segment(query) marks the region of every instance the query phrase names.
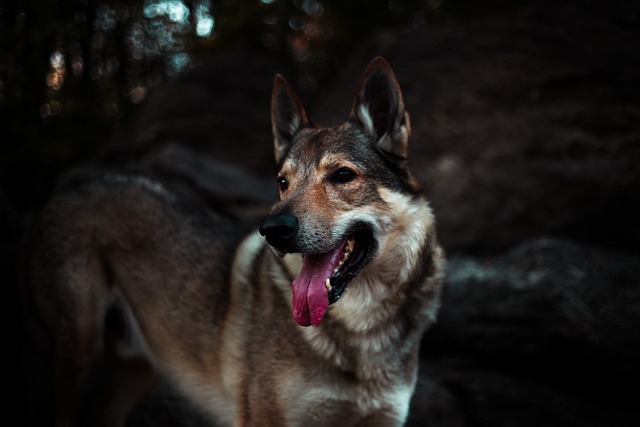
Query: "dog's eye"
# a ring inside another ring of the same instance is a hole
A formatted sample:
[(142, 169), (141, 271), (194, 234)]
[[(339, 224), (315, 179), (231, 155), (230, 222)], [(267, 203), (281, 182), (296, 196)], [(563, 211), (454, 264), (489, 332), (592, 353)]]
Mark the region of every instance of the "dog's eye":
[(334, 183), (347, 183), (353, 181), (357, 176), (356, 172), (346, 167), (342, 167), (335, 172), (331, 177), (331, 181)]
[(277, 180), (278, 187), (281, 192), (283, 192), (287, 190), (289, 186), (289, 183), (287, 179), (283, 177), (278, 177)]

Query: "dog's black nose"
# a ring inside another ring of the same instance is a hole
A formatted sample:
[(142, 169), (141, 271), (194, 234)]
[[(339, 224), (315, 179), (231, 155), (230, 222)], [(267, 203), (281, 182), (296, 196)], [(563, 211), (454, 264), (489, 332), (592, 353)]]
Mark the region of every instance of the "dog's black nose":
[(288, 240), (295, 236), (298, 230), (298, 221), (295, 216), (287, 214), (281, 214), (283, 215), (272, 216), (268, 217), (261, 227), (259, 229), (260, 234), (266, 237), (267, 242), (273, 246), (277, 247), (283, 244)]

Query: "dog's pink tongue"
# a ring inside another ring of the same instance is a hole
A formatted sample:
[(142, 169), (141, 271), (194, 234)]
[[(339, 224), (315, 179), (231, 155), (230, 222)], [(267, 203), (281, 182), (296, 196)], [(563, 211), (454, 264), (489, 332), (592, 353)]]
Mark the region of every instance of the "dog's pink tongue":
[(328, 294), (325, 284), (327, 278), (330, 278), (342, 255), (344, 244), (326, 254), (318, 255), (305, 255), (301, 271), (299, 277), (295, 279), (292, 284), (293, 292), (293, 315), (297, 323), (302, 326), (318, 326), (320, 323), (329, 305)]

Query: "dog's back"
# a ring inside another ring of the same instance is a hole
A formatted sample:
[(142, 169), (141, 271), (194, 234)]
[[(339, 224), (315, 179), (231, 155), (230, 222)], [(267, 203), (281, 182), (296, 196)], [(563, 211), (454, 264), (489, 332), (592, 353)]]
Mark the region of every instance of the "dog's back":
[[(27, 246), (30, 253), (24, 292), (31, 314), (38, 316), (29, 320), (39, 337), (39, 348), (50, 360), (55, 388), (51, 388), (56, 407), (71, 412), (57, 414), (57, 424), (70, 423), (79, 411), (88, 423), (102, 421), (106, 426), (111, 424), (110, 418), (119, 419), (152, 386), (155, 358), (168, 359), (177, 371), (180, 365), (200, 365), (202, 356), (216, 353), (215, 342), (202, 343), (201, 335), (218, 336), (227, 310), (216, 310), (216, 304), (223, 306), (229, 299), (228, 284), (234, 249), (250, 227), (246, 225), (237, 226), (207, 210), (180, 199), (157, 182), (143, 176), (107, 175), (100, 179), (78, 184), (57, 194), (39, 215)], [(103, 408), (85, 402), (84, 396), (91, 376), (96, 377), (93, 367), (98, 360), (102, 362), (101, 389), (129, 389), (126, 393), (115, 396), (93, 396), (97, 400), (118, 402)], [(158, 355), (153, 348), (167, 353)]]

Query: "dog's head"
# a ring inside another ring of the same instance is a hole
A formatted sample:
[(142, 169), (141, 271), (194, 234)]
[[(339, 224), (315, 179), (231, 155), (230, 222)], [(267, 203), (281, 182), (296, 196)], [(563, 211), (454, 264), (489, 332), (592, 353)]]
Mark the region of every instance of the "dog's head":
[(282, 76), (275, 76), (271, 107), (276, 160), (279, 170), (277, 181), (281, 198), (259, 230), (277, 254), (298, 253), (303, 254), (303, 264), (300, 276), (293, 281), (293, 306), (295, 321), (304, 326), (319, 324), (329, 305), (337, 301), (350, 283), (376, 255), (380, 237), (392, 220), (389, 194), (400, 194), (412, 197), (420, 192), (419, 185), (407, 167), (408, 140), (410, 133), (409, 115), (404, 108), (403, 98), (396, 78), (388, 63), (380, 56), (370, 63), (363, 76), (347, 121), (337, 127), (319, 128), (309, 118), (297, 95)]

